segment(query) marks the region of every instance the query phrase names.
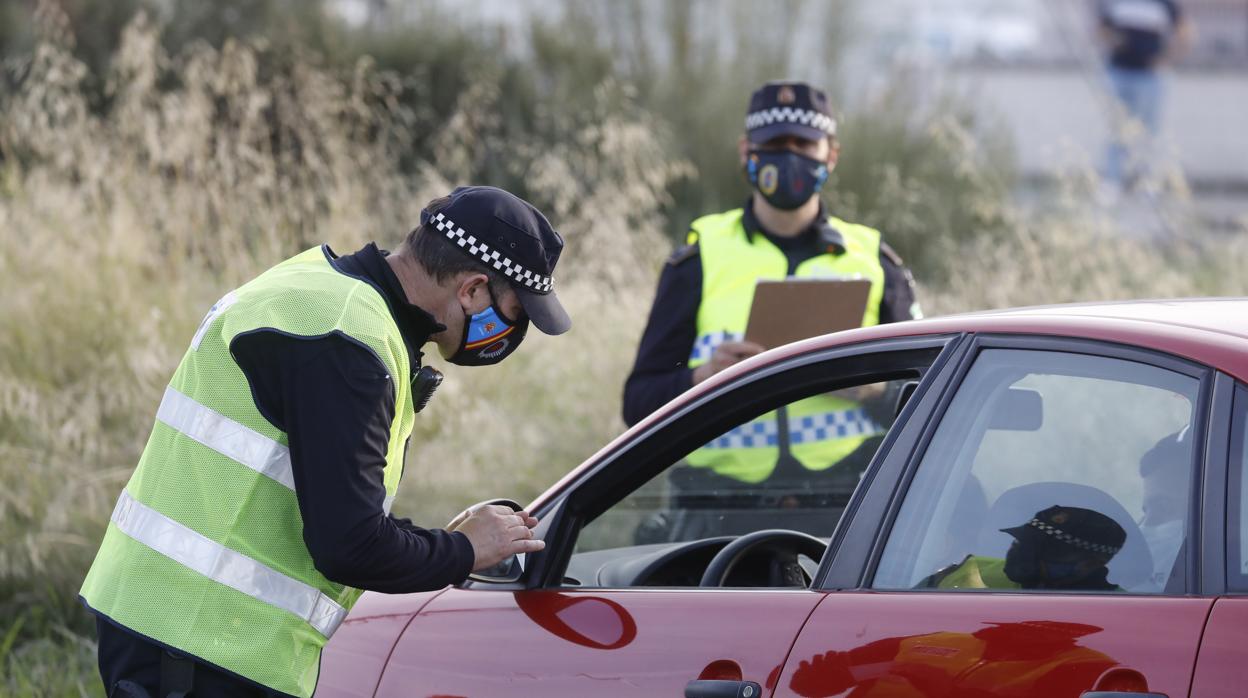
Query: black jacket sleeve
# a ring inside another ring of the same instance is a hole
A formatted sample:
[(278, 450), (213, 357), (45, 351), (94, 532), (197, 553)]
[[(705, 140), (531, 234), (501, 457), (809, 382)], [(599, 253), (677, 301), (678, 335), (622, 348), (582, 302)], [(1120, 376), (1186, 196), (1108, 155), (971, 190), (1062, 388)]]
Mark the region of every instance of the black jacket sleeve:
[(436, 589), (465, 580), (474, 562), (474, 551), (466, 535), (418, 527), (384, 513), (383, 471), (394, 407), (393, 378), (372, 351), (338, 334), (312, 340), (288, 337), (274, 332), (262, 332), (237, 339), (231, 349), (251, 384), (254, 397), (264, 416), (288, 435), (296, 494), (303, 523), (303, 537), (316, 567), (331, 580), (354, 587), (390, 593), (403, 593)]
[(637, 423), (664, 404), (692, 387), (692, 371), (687, 365), (696, 338), (698, 309), (701, 301), (702, 271), (701, 261), (695, 245), (677, 251), (663, 268), (649, 318), (640, 343), (634, 365), (625, 385), (623, 401), (623, 419), (630, 426)]

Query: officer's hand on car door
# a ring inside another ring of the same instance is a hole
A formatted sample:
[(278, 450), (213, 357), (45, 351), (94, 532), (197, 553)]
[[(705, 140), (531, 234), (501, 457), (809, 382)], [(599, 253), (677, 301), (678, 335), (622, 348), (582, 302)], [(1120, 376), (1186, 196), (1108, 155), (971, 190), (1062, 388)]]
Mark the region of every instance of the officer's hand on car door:
[(536, 552), (544, 549), (544, 541), (532, 539), (532, 528), (538, 524), (538, 520), (523, 511), (514, 511), (508, 507), (500, 505), (485, 505), (478, 508), (466, 511), (451, 522), (447, 529), (465, 534), (472, 544), (475, 555), (473, 571), (487, 569), (515, 554)]
[(694, 369), (692, 379), (694, 384), (698, 384), (715, 374), (746, 359), (760, 354), (766, 350), (763, 346), (753, 342), (743, 341), (726, 341), (717, 346), (709, 362)]

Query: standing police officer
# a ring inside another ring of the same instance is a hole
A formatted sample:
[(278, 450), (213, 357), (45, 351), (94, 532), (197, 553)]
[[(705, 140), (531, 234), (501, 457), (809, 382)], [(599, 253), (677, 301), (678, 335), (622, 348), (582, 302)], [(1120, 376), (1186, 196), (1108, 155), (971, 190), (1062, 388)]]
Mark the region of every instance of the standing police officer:
[(554, 294), (551, 276), (564, 242), (535, 207), (500, 189), (469, 186), (428, 204), (417, 227), (393, 255), (372, 244), (341, 258), (323, 245), (288, 259), (220, 299), (203, 321), (164, 394), (149, 441), (117, 504), (99, 551), (82, 587), (81, 599), (98, 617), (100, 671), (109, 695), (313, 695), (322, 649), (364, 589), (398, 593), (438, 589), (512, 556), (543, 549), (530, 531), (537, 519), (505, 507), (485, 506), (459, 518), (446, 530), (425, 530), (390, 514), (416, 412), (428, 397), (431, 369), (421, 369), (421, 347), (432, 341), (450, 363), (474, 366), (498, 363), (518, 347), (530, 322), (547, 334), (565, 333), (571, 322)]
[[(825, 93), (802, 82), (771, 82), (752, 94), (739, 149), (741, 162), (753, 191), (743, 208), (699, 218), (692, 223), (687, 246), (674, 253), (663, 270), (650, 316), (624, 394), (624, 419), (631, 426), (696, 383), (763, 350), (759, 345), (742, 341), (756, 280), (790, 277), (860, 276), (872, 283), (862, 322), (864, 326), (919, 318), (911, 275), (877, 230), (830, 216), (818, 195), (839, 157), (836, 124)], [(797, 404), (761, 419), (772, 424), (749, 423), (689, 455), (687, 464), (739, 483), (758, 484), (771, 476), (781, 462), (783, 470), (805, 472), (829, 468), (881, 430), (854, 402), (828, 395)], [(802, 438), (802, 429), (833, 418), (852, 427), (848, 438)], [(777, 434), (777, 438), (762, 439), (758, 434)]]

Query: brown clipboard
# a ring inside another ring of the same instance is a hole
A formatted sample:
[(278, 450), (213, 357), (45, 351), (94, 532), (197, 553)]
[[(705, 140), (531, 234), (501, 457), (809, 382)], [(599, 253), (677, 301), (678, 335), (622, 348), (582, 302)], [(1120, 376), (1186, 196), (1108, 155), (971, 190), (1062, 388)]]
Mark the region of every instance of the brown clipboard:
[(858, 278), (790, 278), (782, 280), (759, 280), (756, 285), (744, 340), (757, 343), (769, 349), (792, 342), (833, 332), (861, 327), (871, 287), (870, 280)]

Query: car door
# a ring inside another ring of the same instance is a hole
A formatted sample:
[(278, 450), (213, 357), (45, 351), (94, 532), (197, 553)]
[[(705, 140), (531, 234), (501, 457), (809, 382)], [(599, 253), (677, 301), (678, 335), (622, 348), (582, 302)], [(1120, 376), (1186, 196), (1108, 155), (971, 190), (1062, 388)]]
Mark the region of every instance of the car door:
[(1229, 405), (1229, 388), (1205, 368), (1159, 354), (1099, 343), (1052, 338), (980, 337), (964, 358), (959, 377), (943, 395), (925, 395), (938, 417), (929, 424), (907, 423), (828, 561), (819, 582), (829, 592), (804, 627), (778, 681), (775, 696), (951, 696), (1076, 698), (1088, 691), (1155, 692), (1172, 697), (1187, 696), (1202, 629), (1213, 602), (1200, 586), (1200, 500), (1222, 485), (1201, 486), (1207, 451), (1225, 447), (1219, 420), (1210, 418), (1210, 404)]
[[(1225, 539), (1211, 537), (1206, 543), (1208, 564), (1203, 565), (1205, 576), (1217, 582), (1225, 581), (1224, 594), (1214, 604), (1202, 640), (1190, 695), (1202, 698), (1227, 698), (1244, 695), (1244, 666), (1248, 658), (1248, 389), (1238, 383), (1234, 390), (1232, 417), (1229, 421), (1229, 446), (1224, 458), (1219, 454), (1210, 458), (1211, 465), (1226, 464), (1225, 496), (1208, 498), (1205, 517), (1208, 530), (1215, 531), (1225, 523)], [(1210, 481), (1223, 482), (1214, 471), (1210, 473)]]
[[(731, 508), (727, 502), (760, 502), (750, 485), (717, 493), (672, 490), (689, 454), (754, 424), (753, 419), (829, 391), (852, 391), (867, 404), (883, 404), (890, 423), (907, 395), (923, 393), (952, 374), (951, 348), (959, 338), (946, 336), (885, 341), (806, 354), (754, 371), (699, 398), (602, 459), (561, 494), (556, 505), (543, 511), (547, 550), (528, 559), (523, 579), (515, 584), (471, 583), (439, 595), (419, 613), (396, 644), (377, 691), (378, 696), (492, 696), (496, 695), (597, 696), (683, 695), (690, 681), (729, 681), (727, 695), (758, 695), (754, 686), (773, 686), (797, 633), (824, 595), (806, 588), (781, 586), (775, 567), (749, 559), (724, 576), (731, 588), (698, 586), (708, 560), (739, 534), (780, 524), (820, 532), (826, 540), (858, 480), (858, 471), (846, 481), (834, 467), (825, 471), (832, 495), (813, 487), (765, 495), (778, 508), (761, 516), (757, 507)], [(874, 453), (887, 451), (890, 431), (881, 426), (856, 452), (861, 471)], [(815, 429), (816, 418), (789, 416), (795, 440), (800, 428)], [(813, 576), (816, 562), (793, 556)], [(914, 410), (907, 407), (895, 423), (903, 423)], [(713, 505), (694, 511), (692, 501)]]

